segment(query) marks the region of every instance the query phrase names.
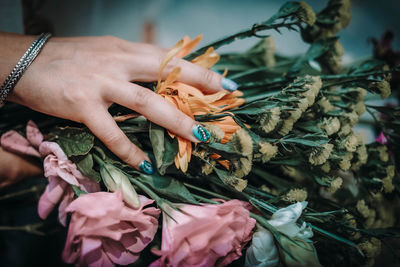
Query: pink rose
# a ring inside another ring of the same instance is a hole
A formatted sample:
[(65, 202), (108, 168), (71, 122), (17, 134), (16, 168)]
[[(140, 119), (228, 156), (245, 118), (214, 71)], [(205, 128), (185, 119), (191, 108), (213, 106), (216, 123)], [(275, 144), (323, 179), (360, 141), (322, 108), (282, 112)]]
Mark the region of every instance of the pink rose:
[(247, 242), (251, 239), (252, 230), (257, 222), (249, 216), (249, 211), (243, 206), (246, 204), (238, 200), (232, 200), (219, 205), (205, 205), (199, 206), (182, 204), (177, 207), (185, 213), (180, 212), (169, 207), (166, 207), (173, 220), (164, 213), (163, 219), (162, 242), (161, 251), (152, 251), (156, 254), (162, 257), (151, 264), (152, 267), (163, 266), (205, 266), (224, 266), (241, 257), (243, 248)]
[(41, 156), (38, 151), (38, 147), (43, 140), (43, 136), (36, 125), (33, 121), (28, 121), (26, 128), (26, 134), (27, 138), (24, 137), (17, 132), (13, 130), (8, 131), (2, 135), (0, 140), (2, 148), (11, 152), (19, 154), (38, 157), (40, 158)]
[(65, 211), (72, 212), (72, 216), (65, 246), (63, 253), (63, 260), (68, 263), (74, 263), (78, 266), (113, 266), (114, 264), (125, 265), (135, 262), (138, 258), (140, 253), (153, 239), (157, 231), (158, 225), (159, 209), (153, 207), (143, 208), (154, 201), (148, 199), (144, 196), (140, 196), (141, 207), (137, 209), (133, 209), (123, 201), (121, 190), (115, 193), (101, 192), (82, 195), (71, 203)]
[(43, 141), (43, 135), (33, 121), (29, 121), (26, 128), (26, 138), (21, 135), (17, 132), (12, 130), (5, 133), (1, 136), (1, 146), (7, 150), (15, 153), (44, 158), (44, 175), (50, 180), (38, 203), (38, 212), (40, 217), (44, 220), (59, 202), (59, 219), (61, 224), (65, 226), (66, 222), (66, 215), (65, 208), (74, 200), (74, 193), (71, 185), (75, 185), (82, 190), (88, 192), (95, 192), (100, 191), (99, 184), (89, 178), (82, 175), (77, 169), (76, 165), (70, 161), (57, 143)]
[(65, 208), (74, 200), (74, 192), (71, 185), (75, 185), (82, 190), (89, 193), (101, 191), (98, 183), (83, 175), (77, 168), (75, 164), (70, 161), (57, 143), (53, 142), (42, 142), (39, 147), (39, 151), (42, 156), (46, 156), (43, 163), (44, 169), (44, 175), (49, 179), (49, 183), (39, 200), (38, 207), (39, 216), (44, 220), (59, 202), (58, 214), (60, 223), (65, 226), (66, 224), (66, 213)]

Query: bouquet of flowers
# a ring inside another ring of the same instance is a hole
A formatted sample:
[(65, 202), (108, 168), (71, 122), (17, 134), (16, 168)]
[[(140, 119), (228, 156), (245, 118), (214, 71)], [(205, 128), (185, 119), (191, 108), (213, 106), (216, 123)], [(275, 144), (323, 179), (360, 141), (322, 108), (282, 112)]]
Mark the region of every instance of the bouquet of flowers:
[[(330, 0), (325, 8), (317, 14), (305, 2), (287, 2), (270, 19), (194, 51), (201, 38), (184, 38), (169, 51), (160, 66), (160, 73), (174, 56), (185, 58), (205, 68), (212, 68), (238, 83), (240, 90), (230, 93), (205, 94), (197, 88), (177, 81), (181, 69), (174, 69), (164, 81), (142, 84), (159, 94), (186, 114), (202, 124), (210, 133), (209, 141), (196, 145), (150, 122), (144, 117), (118, 105), (109, 108), (115, 120), (131, 141), (148, 153), (156, 167), (156, 174), (148, 175), (131, 168), (114, 155), (82, 125), (29, 112), (31, 120), (24, 131), (20, 123), (2, 124), (2, 148), (43, 159), (44, 171), (49, 182), (39, 200), (38, 213), (44, 220), (57, 205), (60, 223), (69, 228), (62, 257), (65, 262), (83, 266), (124, 265), (141, 262), (140, 254), (147, 246), (151, 247), (155, 258), (151, 266), (226, 266), (238, 258), (246, 266), (334, 266), (338, 260), (349, 266), (358, 265), (372, 266), (380, 253), (383, 240), (399, 236), (397, 214), (399, 205), (399, 152), (400, 108), (369, 105), (365, 101), (377, 94), (383, 99), (391, 95), (391, 74), (400, 71), (399, 65), (388, 66), (385, 61), (372, 58), (345, 66), (340, 63), (344, 50), (336, 34), (348, 25), (351, 17), (349, 0)], [(276, 53), (273, 38), (263, 32), (283, 29), (298, 31), (310, 48), (303, 54), (295, 57), (287, 57)], [(366, 110), (375, 118), (372, 125), (380, 134), (374, 143), (365, 144), (362, 136), (352, 130)], [(236, 53), (217, 54), (215, 50), (234, 41), (251, 37), (260, 38), (259, 42), (250, 49)], [(6, 116), (18, 116), (18, 111)]]

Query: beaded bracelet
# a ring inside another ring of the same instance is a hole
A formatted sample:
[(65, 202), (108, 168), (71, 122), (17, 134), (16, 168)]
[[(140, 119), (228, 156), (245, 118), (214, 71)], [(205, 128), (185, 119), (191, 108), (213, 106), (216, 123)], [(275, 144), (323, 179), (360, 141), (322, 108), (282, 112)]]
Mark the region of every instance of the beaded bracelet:
[(46, 43), (52, 35), (49, 33), (43, 33), (36, 39), (24, 54), (18, 62), (10, 74), (6, 79), (2, 85), (0, 89), (0, 106), (3, 105), (7, 97), (12, 91), (24, 73), (27, 69), (32, 63), (40, 52), (45, 43)]

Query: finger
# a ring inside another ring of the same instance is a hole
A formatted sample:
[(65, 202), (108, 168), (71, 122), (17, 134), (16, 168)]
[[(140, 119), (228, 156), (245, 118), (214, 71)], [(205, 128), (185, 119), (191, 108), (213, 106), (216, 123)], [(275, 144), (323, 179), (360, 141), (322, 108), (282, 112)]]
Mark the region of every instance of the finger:
[(170, 71), (168, 71), (172, 68), (179, 67), (181, 68), (181, 74), (178, 78), (178, 82), (179, 81), (192, 85), (206, 92), (214, 93), (222, 90), (226, 90), (232, 92), (236, 90), (238, 86), (235, 82), (229, 79), (225, 78), (220, 74), (218, 73), (202, 67), (185, 60), (177, 58), (174, 58), (170, 63), (171, 67), (165, 71), (164, 71), (163, 75), (166, 77)]
[(92, 115), (87, 117), (84, 122), (89, 129), (116, 155), (122, 160), (128, 164), (148, 174), (152, 174), (154, 170), (148, 157), (140, 148), (133, 144), (117, 125), (111, 116), (105, 108), (99, 108), (91, 111)]
[(210, 136), (209, 132), (197, 122), (168, 102), (161, 96), (148, 89), (132, 83), (115, 81), (114, 84), (114, 90), (109, 90), (105, 92), (107, 100), (116, 103), (134, 110), (156, 124), (161, 126), (182, 137), (193, 142), (207, 142)]
[[(163, 70), (162, 76), (164, 80), (172, 70), (177, 67), (181, 67), (181, 74), (178, 78), (178, 81), (183, 82), (198, 88), (205, 92), (214, 93), (223, 90), (227, 90), (231, 92), (236, 90), (238, 86), (234, 81), (228, 79), (217, 73), (182, 59), (174, 57)], [(136, 58), (135, 64), (131, 64), (132, 71), (132, 75), (138, 74), (138, 67), (140, 68), (139, 72), (146, 75), (142, 75), (135, 81), (143, 81), (147, 82), (156, 80), (158, 75), (158, 69), (166, 53), (158, 53), (156, 52), (152, 55), (147, 55), (140, 59)]]

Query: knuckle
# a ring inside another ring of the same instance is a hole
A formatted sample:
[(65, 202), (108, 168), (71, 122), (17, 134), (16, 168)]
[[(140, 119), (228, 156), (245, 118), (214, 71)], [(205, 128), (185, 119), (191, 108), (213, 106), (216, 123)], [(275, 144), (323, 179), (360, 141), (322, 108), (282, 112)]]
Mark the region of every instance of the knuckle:
[[(182, 60), (177, 57), (173, 57), (168, 63), (166, 67), (164, 69), (164, 73), (169, 73), (173, 71), (176, 67), (180, 66), (180, 61)], [(160, 62), (159, 62), (160, 64), (158, 65), (161, 65), (162, 61), (163, 60), (165, 55), (163, 57), (162, 55)]]
[(133, 91), (133, 98), (134, 106), (139, 110), (149, 105), (152, 94), (151, 93), (148, 89), (140, 88), (139, 88)]
[(190, 125), (194, 124), (193, 123), (191, 118), (183, 114), (179, 115), (174, 117), (174, 128), (183, 131), (186, 127), (184, 126)]
[(103, 136), (103, 142), (109, 146), (110, 147), (114, 147), (118, 148), (119, 146), (119, 145), (123, 139), (123, 136), (122, 138), (121, 134), (113, 132), (109, 132)]
[(103, 43), (106, 44), (109, 49), (113, 51), (118, 50), (125, 51), (126, 49), (127, 41), (111, 35), (107, 35), (102, 37), (103, 39)]
[(204, 84), (209, 85), (213, 84), (214, 83), (216, 79), (216, 75), (212, 72), (208, 70), (204, 70), (202, 75), (203, 81)]
[(121, 160), (131, 165), (138, 165), (139, 163), (139, 150), (136, 146), (132, 145), (128, 145), (130, 146), (126, 146), (126, 147), (122, 152), (120, 156)]

